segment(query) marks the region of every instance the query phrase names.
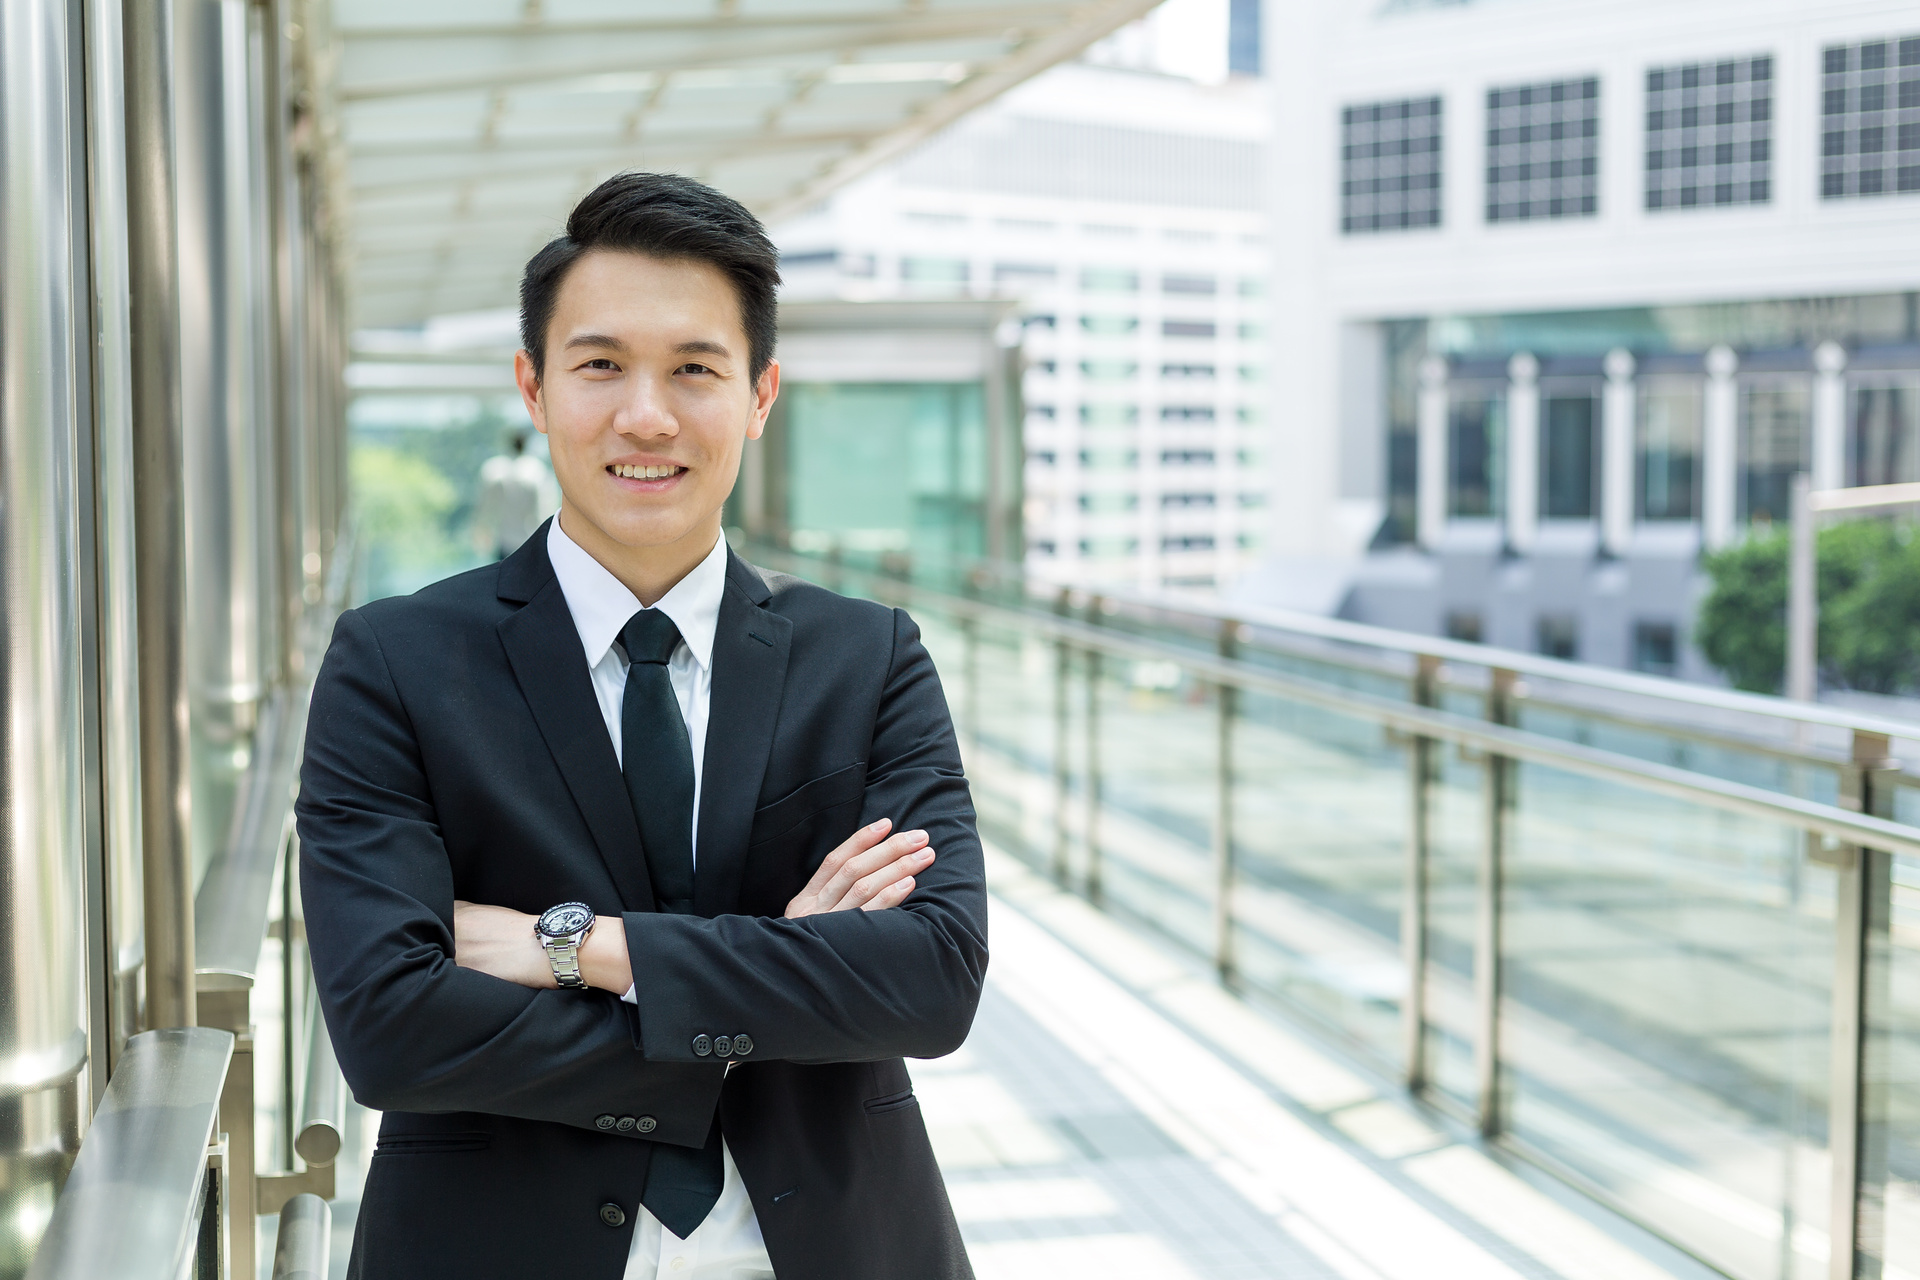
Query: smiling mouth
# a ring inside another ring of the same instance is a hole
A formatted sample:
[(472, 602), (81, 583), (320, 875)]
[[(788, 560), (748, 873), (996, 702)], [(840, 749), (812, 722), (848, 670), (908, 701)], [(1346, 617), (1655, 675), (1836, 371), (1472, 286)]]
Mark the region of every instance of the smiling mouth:
[(655, 465), (647, 466), (614, 464), (605, 468), (609, 473), (621, 478), (638, 479), (659, 479), (670, 478), (683, 473), (687, 468), (674, 465)]

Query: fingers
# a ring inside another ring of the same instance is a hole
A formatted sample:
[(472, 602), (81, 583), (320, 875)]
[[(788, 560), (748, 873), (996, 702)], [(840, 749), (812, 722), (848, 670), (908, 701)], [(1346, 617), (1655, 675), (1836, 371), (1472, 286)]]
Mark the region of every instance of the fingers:
[(882, 818), (856, 831), (829, 854), (814, 874), (800, 896), (807, 899), (816, 896), (849, 859), (868, 850), (886, 836), (892, 825), (890, 818)]
[(896, 833), (872, 848), (846, 858), (818, 893), (821, 910), (835, 910), (853, 887), (864, 878), (904, 857), (917, 853), (925, 847), (928, 841), (927, 833), (921, 829)]
[(883, 889), (859, 909), (866, 911), (884, 910), (898, 905), (905, 900), (915, 886), (915, 879), (911, 876), (906, 876)]
[(893, 893), (904, 880), (909, 887), (884, 905), (895, 905), (911, 891), (911, 881), (914, 875), (932, 864), (935, 856), (933, 849), (924, 848), (902, 856), (859, 879), (831, 910), (847, 910), (867, 907), (877, 902), (883, 894)]

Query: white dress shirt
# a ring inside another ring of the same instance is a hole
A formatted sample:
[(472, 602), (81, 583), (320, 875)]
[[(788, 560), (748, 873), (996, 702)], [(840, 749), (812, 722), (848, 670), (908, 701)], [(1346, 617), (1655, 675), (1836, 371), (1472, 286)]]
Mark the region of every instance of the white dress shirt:
[[(635, 1206), (637, 1218), (624, 1280), (775, 1280), (754, 1210), (737, 1168), (723, 1141), (723, 1190), (708, 1217), (684, 1241), (665, 1228), (644, 1206)], [(622, 709), (628, 666), (618, 639), (623, 627), (642, 606), (624, 584), (569, 537), (556, 516), (549, 527), (547, 546), (552, 566), (581, 639), (596, 696), (617, 758), (622, 758)], [(723, 537), (706, 557), (652, 607), (666, 613), (682, 635), (668, 662), (669, 677), (689, 733), (694, 776), (692, 834), (697, 846), (699, 804), (711, 687), (711, 656), (726, 576), (727, 546)], [(631, 987), (624, 998), (634, 1001)]]

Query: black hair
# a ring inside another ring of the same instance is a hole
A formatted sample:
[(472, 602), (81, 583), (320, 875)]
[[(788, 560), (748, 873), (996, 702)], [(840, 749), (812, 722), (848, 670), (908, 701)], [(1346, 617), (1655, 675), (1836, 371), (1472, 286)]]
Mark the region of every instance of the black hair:
[(758, 219), (737, 201), (702, 183), (680, 175), (630, 172), (607, 179), (581, 200), (568, 216), (565, 233), (547, 244), (527, 263), (521, 285), (521, 338), (538, 374), (544, 375), (547, 336), (562, 281), (578, 258), (595, 249), (640, 253), (664, 259), (704, 262), (723, 272), (734, 287), (748, 344), (750, 377), (755, 383), (773, 358), (777, 324), (778, 253)]

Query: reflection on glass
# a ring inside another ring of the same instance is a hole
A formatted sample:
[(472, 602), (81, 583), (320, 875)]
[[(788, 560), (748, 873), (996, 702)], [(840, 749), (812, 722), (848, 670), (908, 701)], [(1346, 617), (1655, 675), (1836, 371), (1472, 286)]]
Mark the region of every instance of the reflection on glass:
[(1503, 926), (1503, 1083), (1512, 1135), (1597, 1187), (1633, 1215), (1740, 1280), (1812, 1280), (1826, 1275), (1828, 1158), (1825, 1140), (1834, 899), (1832, 873), (1808, 865), (1798, 832), (1538, 766), (1521, 766), (1508, 833)]
[(1743, 385), (1741, 399), (1741, 454), (1740, 517), (1746, 521), (1763, 523), (1788, 518), (1792, 475), (1810, 466), (1809, 391), (1804, 379), (1787, 382), (1760, 382)]
[(1596, 396), (1591, 392), (1546, 395), (1542, 403), (1541, 476), (1542, 514), (1548, 517), (1588, 519), (1594, 516), (1596, 425)]
[(1641, 383), (1636, 429), (1636, 516), (1642, 520), (1692, 520), (1697, 514), (1697, 484), (1702, 425), (1703, 389), (1699, 380), (1690, 378), (1647, 378)]
[(1853, 389), (1847, 485), (1874, 485), (1920, 481), (1920, 384), (1902, 383), (1858, 386)]
[(1461, 382), (1449, 386), (1449, 485), (1448, 514), (1457, 517), (1497, 517), (1504, 511), (1506, 384)]

